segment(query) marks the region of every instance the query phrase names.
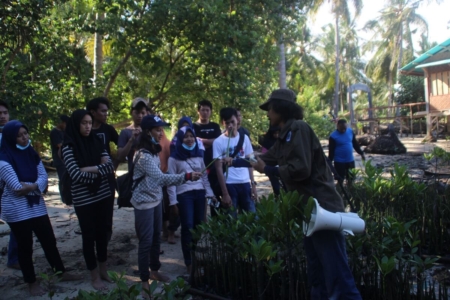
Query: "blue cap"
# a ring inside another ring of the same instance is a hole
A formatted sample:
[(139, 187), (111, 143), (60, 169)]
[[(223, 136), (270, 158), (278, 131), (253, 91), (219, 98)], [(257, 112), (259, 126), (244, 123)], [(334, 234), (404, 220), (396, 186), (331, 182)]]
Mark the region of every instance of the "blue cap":
[(164, 122), (159, 116), (155, 115), (146, 115), (142, 120), (140, 125), (142, 129), (151, 129), (155, 127), (160, 127), (169, 126), (172, 124)]

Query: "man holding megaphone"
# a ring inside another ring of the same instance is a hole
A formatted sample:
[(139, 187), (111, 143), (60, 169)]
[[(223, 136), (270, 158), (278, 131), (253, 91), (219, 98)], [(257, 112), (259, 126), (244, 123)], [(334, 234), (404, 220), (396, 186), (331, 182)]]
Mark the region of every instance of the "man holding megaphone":
[[(329, 168), (319, 140), (309, 125), (303, 121), (303, 110), (296, 102), (296, 94), (288, 89), (279, 89), (272, 92), (268, 100), (259, 107), (266, 111), (271, 125), (281, 128), (278, 139), (273, 147), (267, 152), (257, 158), (257, 162), (252, 163), (253, 168), (261, 173), (281, 177), (288, 191), (298, 191), (305, 201), (310, 197), (316, 198), (321, 210), (325, 210), (331, 214), (344, 212), (343, 200), (336, 191), (333, 177)], [(314, 230), (307, 233), (304, 243), (307, 258), (308, 280), (311, 285), (311, 299), (362, 299), (356, 286), (348, 264), (345, 246), (345, 239), (342, 229), (348, 229), (329, 226), (317, 227), (319, 214), (315, 214), (315, 223), (311, 222), (309, 226), (314, 226)]]

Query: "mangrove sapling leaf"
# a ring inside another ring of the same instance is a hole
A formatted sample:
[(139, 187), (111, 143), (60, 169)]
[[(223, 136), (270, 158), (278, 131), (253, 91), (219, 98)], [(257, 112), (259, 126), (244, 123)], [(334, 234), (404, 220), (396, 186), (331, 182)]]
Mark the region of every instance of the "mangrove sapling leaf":
[(384, 277), (393, 271), (396, 263), (394, 255), (388, 258), (387, 256), (383, 256), (381, 262), (375, 257), (374, 257), (382, 274)]
[(309, 198), (307, 204), (305, 208), (304, 213), (305, 222), (308, 223), (310, 222), (313, 209), (315, 208), (315, 203), (314, 198), (310, 197)]
[(268, 262), (264, 263), (267, 272), (270, 277), (271, 277), (277, 273), (281, 272), (284, 268), (283, 266), (282, 268), (283, 261), (281, 260), (275, 262), (271, 260)]

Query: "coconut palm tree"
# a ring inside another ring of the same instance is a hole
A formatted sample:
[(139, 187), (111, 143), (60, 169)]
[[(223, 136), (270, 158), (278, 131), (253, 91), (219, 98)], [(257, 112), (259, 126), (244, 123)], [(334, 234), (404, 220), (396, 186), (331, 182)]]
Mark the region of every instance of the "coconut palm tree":
[(326, 3), (330, 3), (332, 7), (332, 12), (334, 16), (335, 25), (335, 82), (333, 102), (333, 111), (336, 116), (338, 112), (339, 100), (339, 80), (340, 64), (339, 60), (340, 54), (340, 39), (339, 20), (342, 19), (346, 21), (349, 25), (351, 20), (350, 15), (349, 2), (351, 2), (355, 10), (355, 17), (359, 16), (361, 12), (363, 5), (363, 0), (354, 0), (350, 1), (342, 0), (319, 0), (315, 2), (312, 11), (314, 13), (318, 12), (319, 7)]
[[(358, 82), (367, 82), (364, 72), (364, 64), (361, 60), (359, 48), (359, 40), (356, 30), (356, 26), (353, 21), (349, 24), (342, 19), (339, 26), (340, 31), (339, 36), (343, 37), (339, 44), (340, 54), (338, 58), (339, 62), (338, 94), (339, 96), (338, 106), (340, 102), (341, 113), (344, 109), (344, 104), (346, 101), (346, 90), (349, 85)], [(335, 27), (331, 24), (322, 27), (323, 31), (318, 42), (316, 50), (323, 59), (323, 63), (331, 74), (335, 66), (335, 41), (334, 37), (336, 36)], [(329, 76), (324, 88), (331, 89), (336, 86), (335, 77)], [(336, 112), (334, 115), (337, 116)]]
[(428, 26), (426, 20), (416, 12), (420, 2), (416, 0), (390, 0), (381, 12), (380, 17), (375, 20), (369, 21), (365, 26), (366, 29), (374, 32), (373, 38), (364, 46), (364, 51), (372, 51), (376, 50), (374, 55), (367, 65), (367, 73), (375, 80), (385, 78), (387, 85), (387, 91), (388, 105), (393, 105), (393, 83), (398, 81), (398, 74), (403, 62), (403, 58), (405, 54), (412, 58), (414, 54), (414, 47), (412, 39), (414, 33), (418, 31), (422, 34), (428, 35)]

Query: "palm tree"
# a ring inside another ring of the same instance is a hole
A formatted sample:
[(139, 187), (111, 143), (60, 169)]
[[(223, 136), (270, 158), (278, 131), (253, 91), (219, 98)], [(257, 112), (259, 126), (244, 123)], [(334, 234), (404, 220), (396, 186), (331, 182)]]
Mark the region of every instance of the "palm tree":
[(329, 90), (329, 86), (326, 84), (330, 81), (331, 75), (330, 71), (327, 65), (313, 54), (320, 46), (318, 37), (311, 34), (310, 30), (305, 22), (303, 22), (298, 25), (297, 31), (298, 35), (295, 39), (296, 40), (295, 45), (291, 45), (290, 50), (287, 55), (287, 60), (289, 67), (289, 86), (296, 91), (301, 91), (305, 85), (314, 86), (317, 88), (319, 94), (324, 94)]
[[(338, 99), (338, 106), (341, 102), (341, 111), (344, 111), (344, 104), (346, 100), (346, 88), (353, 83), (367, 81), (364, 74), (364, 65), (360, 58), (359, 41), (355, 27), (355, 22), (348, 24), (344, 21), (341, 21), (339, 27), (340, 31), (339, 36), (343, 37), (340, 43), (339, 70), (340, 68), (338, 87), (338, 95), (341, 95)], [(334, 37), (336, 36), (335, 29), (331, 23), (323, 27), (323, 33), (320, 38), (317, 49), (318, 53), (323, 57), (323, 62), (331, 72), (335, 66), (335, 55), (334, 51), (335, 47), (335, 42)], [(331, 88), (336, 85), (335, 82), (335, 78), (329, 76), (326, 87)]]
[(414, 0), (390, 0), (390, 2), (381, 12), (381, 16), (375, 20), (371, 20), (366, 24), (365, 28), (374, 32), (373, 38), (365, 46), (365, 51), (372, 51), (376, 49), (375, 55), (369, 62), (367, 66), (367, 73), (377, 79), (385, 78), (388, 85), (387, 90), (388, 105), (393, 105), (393, 81), (398, 82), (398, 73), (402, 65), (403, 57), (406, 53), (409, 57), (413, 57), (414, 53), (412, 38), (416, 30), (412, 30), (411, 25), (416, 26), (421, 33), (427, 35), (428, 29), (428, 25), (424, 18), (416, 13), (420, 1)]
[[(328, 0), (326, 2), (331, 3), (332, 7), (332, 12), (335, 18), (335, 58), (335, 82), (333, 102), (333, 111), (336, 116), (338, 112), (339, 100), (339, 80), (340, 64), (339, 60), (340, 54), (340, 49), (339, 20), (341, 19), (345, 20), (349, 25), (350, 21), (350, 12), (349, 8), (348, 1), (344, 0)], [(355, 17), (359, 16), (361, 12), (363, 4), (362, 0), (351, 0), (352, 3), (355, 9)], [(312, 11), (314, 13), (318, 12), (319, 7), (324, 4), (326, 0), (320, 0), (315, 2)]]

